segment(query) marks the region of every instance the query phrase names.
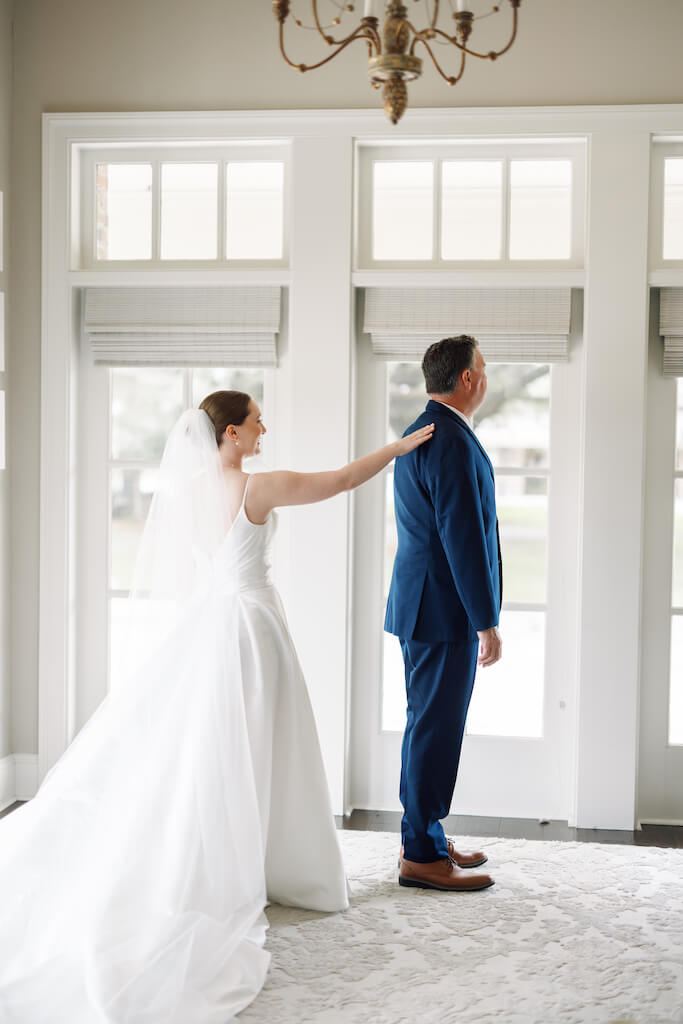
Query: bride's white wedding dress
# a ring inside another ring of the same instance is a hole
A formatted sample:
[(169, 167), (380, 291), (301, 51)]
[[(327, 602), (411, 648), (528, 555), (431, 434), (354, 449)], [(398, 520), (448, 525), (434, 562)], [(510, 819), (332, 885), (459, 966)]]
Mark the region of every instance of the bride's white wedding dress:
[(347, 907), (347, 886), (310, 702), (278, 594), (270, 580), (269, 554), (276, 514), (263, 525), (251, 524), (245, 513), (246, 487), (242, 506), (216, 552), (201, 589), (195, 593), (161, 649), (140, 666), (127, 685), (110, 693), (47, 776), (35, 798), (0, 821), (0, 1022), (12, 1024), (225, 1024), (256, 996), (264, 981), (270, 955), (264, 949), (267, 900), (326, 912)]

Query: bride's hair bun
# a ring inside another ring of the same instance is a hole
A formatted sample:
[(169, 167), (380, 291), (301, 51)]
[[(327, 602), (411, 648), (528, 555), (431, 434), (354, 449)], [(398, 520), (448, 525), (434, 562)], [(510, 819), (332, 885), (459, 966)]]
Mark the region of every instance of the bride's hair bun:
[(249, 412), (249, 406), (251, 399), (249, 395), (240, 391), (220, 390), (210, 394), (203, 399), (198, 407), (208, 414), (214, 426), (216, 435), (216, 441), (219, 448), (222, 443), (225, 430), (229, 425), (240, 426), (246, 418)]

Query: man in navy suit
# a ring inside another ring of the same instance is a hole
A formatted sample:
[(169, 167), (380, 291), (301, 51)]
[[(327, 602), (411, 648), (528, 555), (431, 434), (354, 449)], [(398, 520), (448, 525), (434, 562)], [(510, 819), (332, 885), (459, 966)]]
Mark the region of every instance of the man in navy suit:
[(464, 335), (435, 342), (426, 351), (422, 365), (429, 400), (425, 410), (405, 433), (435, 422), (433, 439), (397, 461), (393, 472), (398, 544), (386, 614), (385, 631), (399, 636), (404, 660), (407, 695), (407, 723), (403, 739), (400, 797), (404, 809), (399, 884), (448, 891), (470, 891), (494, 884), (489, 874), (471, 872), (488, 860), (483, 853), (460, 854), (444, 833), (440, 820), (449, 813), (456, 778), (467, 713), (477, 665), (490, 666), (501, 658), (501, 641), (498, 626), (502, 595), (502, 573), (493, 468), (472, 427), (472, 417), (485, 398), (487, 383), (484, 360), (475, 339)]

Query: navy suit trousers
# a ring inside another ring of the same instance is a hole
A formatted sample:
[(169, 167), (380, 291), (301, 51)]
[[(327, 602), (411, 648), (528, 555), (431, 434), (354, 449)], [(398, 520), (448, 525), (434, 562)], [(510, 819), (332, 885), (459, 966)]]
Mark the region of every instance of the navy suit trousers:
[(448, 855), (445, 835), (440, 820), (449, 814), (457, 773), (465, 724), (477, 666), (478, 642), (422, 642), (400, 638), (404, 661), (407, 698), (407, 722), (403, 739), (400, 797), (404, 812), (402, 823), (402, 838), (405, 859), (423, 863), (435, 861)]

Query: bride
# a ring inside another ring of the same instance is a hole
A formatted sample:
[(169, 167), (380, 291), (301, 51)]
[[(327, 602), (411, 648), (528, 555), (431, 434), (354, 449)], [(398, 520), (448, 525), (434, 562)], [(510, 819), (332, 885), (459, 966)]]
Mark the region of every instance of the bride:
[(311, 706), (278, 593), (271, 582), (269, 552), (275, 526), (275, 507), (319, 502), (368, 481), (393, 459), (430, 439), (433, 424), (337, 470), (317, 473), (274, 472), (245, 474), (242, 460), (258, 453), (265, 428), (258, 405), (245, 393), (219, 390), (183, 414), (168, 438), (137, 561), (133, 609), (144, 613), (141, 645), (128, 645), (130, 669), (124, 683), (111, 691), (43, 781), (36, 797), (0, 821), (0, 1022), (12, 1024), (226, 1024), (258, 994), (267, 972), (265, 904), (269, 901), (331, 913), (348, 907), (347, 887)]

